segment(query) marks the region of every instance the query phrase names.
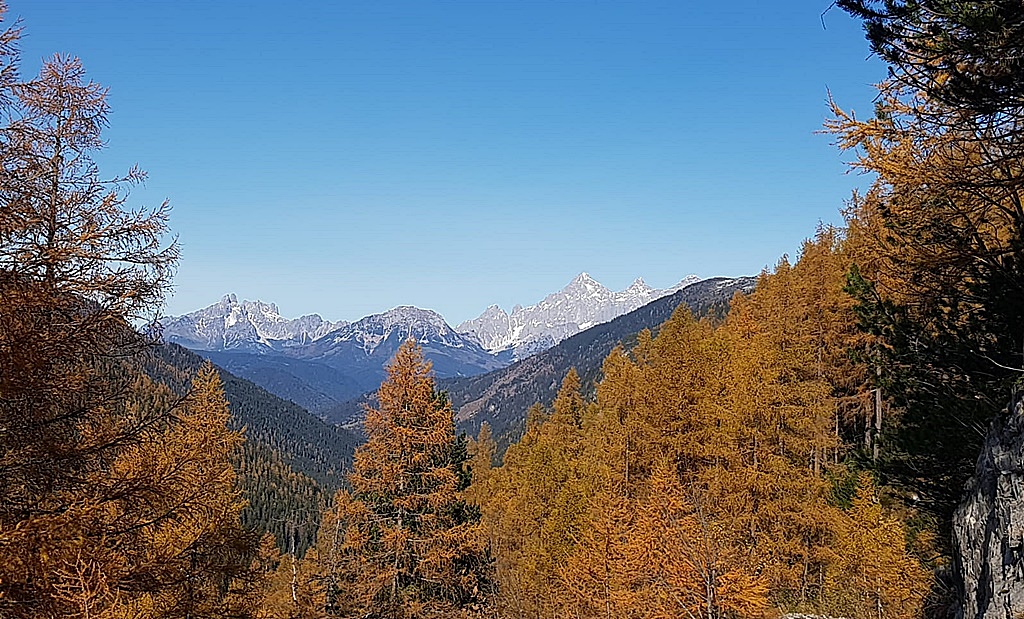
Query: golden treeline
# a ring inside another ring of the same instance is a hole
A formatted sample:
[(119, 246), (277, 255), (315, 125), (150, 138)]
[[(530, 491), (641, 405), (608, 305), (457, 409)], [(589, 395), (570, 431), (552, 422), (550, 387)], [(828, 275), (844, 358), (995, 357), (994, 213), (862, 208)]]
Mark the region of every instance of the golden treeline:
[(19, 28), (0, 33), (0, 233), (0, 618), (413, 618), (446, 617), (772, 619), (789, 612), (861, 619), (909, 618), (956, 597), (941, 591), (950, 569), (944, 534), (981, 439), (1021, 366), (1024, 221), (1019, 108), (979, 114), (918, 89), (897, 71), (881, 88), (875, 117), (864, 122), (836, 107), (831, 129), (878, 180), (848, 208), (846, 228), (821, 227), (793, 264), (784, 258), (720, 319), (694, 317), (683, 308), (657, 330), (608, 355), (598, 385), (583, 385), (571, 370), (551, 408), (531, 407), (523, 436), (500, 459), (487, 425), (472, 443), (456, 435), (450, 402), (435, 389), (429, 364), (413, 341), (402, 345), (365, 421), (367, 442), (357, 450), (347, 486), (324, 512), (315, 545), (303, 556), (282, 553), (273, 537), (241, 526), (243, 503), (232, 462), (244, 449), (244, 433), (230, 430), (228, 406), (216, 370), (206, 365), (183, 396), (147, 376), (138, 355), (156, 340), (130, 326), (159, 310), (179, 254), (167, 236), (168, 207), (128, 209), (126, 189), (145, 178), (136, 168), (108, 182), (91, 159), (106, 124), (106, 90), (87, 80), (78, 59), (54, 56), (32, 80), (20, 81), (16, 72)]
[(638, 618), (774, 617), (791, 612), (858, 618), (921, 617), (934, 580), (921, 558), (934, 559), (937, 549), (932, 528), (907, 525), (916, 515), (880, 488), (861, 461), (874, 453), (879, 394), (858, 354), (878, 344), (856, 328), (853, 299), (844, 290), (850, 265), (849, 241), (835, 228), (822, 228), (793, 265), (785, 260), (760, 278), (755, 293), (737, 296), (724, 320), (696, 319), (683, 307), (654, 334), (643, 332), (632, 350), (617, 349), (606, 359), (594, 401), (588, 401), (576, 372), (570, 370), (550, 411), (538, 405), (529, 410), (526, 432), (495, 467), (496, 446), (487, 424), (465, 452), (454, 434), (450, 406), (434, 388), (420, 350), (410, 341), (400, 350), (379, 393), (380, 408), (367, 413), (368, 443), (357, 451), (350, 491), (341, 492), (325, 515), (316, 547), (302, 560), (279, 556), (270, 546), (268, 565), (277, 565), (264, 607), (276, 617), (436, 617), (440, 616)]
[[(550, 414), (534, 409), (524, 438), (506, 452), (503, 466), (478, 475), (471, 492), (481, 503), (497, 570), (498, 606), (509, 617), (760, 617), (795, 611), (851, 618), (919, 616), (931, 579), (912, 551), (927, 550), (929, 539), (910, 536), (897, 513), (884, 509), (871, 476), (845, 464), (851, 451), (844, 437), (860, 434), (872, 404), (863, 369), (850, 361), (849, 350), (866, 344), (851, 320), (852, 302), (842, 289), (848, 264), (838, 232), (827, 228), (807, 244), (795, 266), (782, 261), (772, 274), (763, 275), (754, 294), (736, 299), (722, 324), (695, 320), (683, 307), (653, 336), (643, 333), (634, 351), (615, 350), (607, 359), (594, 403), (584, 403), (575, 372), (569, 373)], [(488, 451), (488, 439), (482, 436), (474, 448)]]

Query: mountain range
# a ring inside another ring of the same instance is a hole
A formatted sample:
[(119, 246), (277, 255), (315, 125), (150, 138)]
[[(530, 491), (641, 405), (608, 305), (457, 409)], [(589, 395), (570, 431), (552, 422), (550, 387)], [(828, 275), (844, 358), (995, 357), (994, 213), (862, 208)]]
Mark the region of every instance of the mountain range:
[(737, 292), (751, 292), (757, 281), (755, 277), (711, 278), (694, 283), (612, 320), (592, 327), (566, 339), (550, 349), (498, 370), (472, 377), (447, 378), (439, 380), (439, 389), (447, 392), (454, 408), (457, 427), (474, 437), (483, 422), (488, 422), (502, 454), (508, 445), (518, 441), (524, 431), (527, 409), (538, 402), (547, 407), (553, 403), (562, 381), (571, 367), (577, 370), (585, 393), (589, 398), (601, 376), (601, 368), (605, 359), (618, 344), (631, 349), (636, 342), (637, 334), (646, 329), (654, 332), (683, 305), (696, 316), (725, 316), (729, 302)]
[[(508, 445), (517, 441), (524, 430), (527, 409), (535, 402), (549, 407), (554, 400), (562, 380), (571, 368), (576, 368), (588, 396), (600, 378), (600, 370), (604, 360), (616, 345), (623, 344), (629, 350), (635, 343), (637, 334), (646, 328), (654, 331), (682, 305), (697, 316), (725, 316), (729, 302), (737, 292), (750, 292), (756, 284), (756, 277), (712, 278), (694, 283), (605, 323), (593, 326), (562, 341), (551, 348), (502, 368), (478, 376), (440, 378), (438, 388), (447, 392), (454, 408), (458, 429), (475, 436), (483, 422), (488, 423), (499, 446), (499, 456)], [(347, 427), (357, 427), (361, 419), (364, 405), (374, 405), (374, 393), (367, 393), (361, 397), (324, 412), (325, 420)]]
[(162, 324), (164, 338), (193, 350), (212, 351), (246, 351), (258, 353), (265, 353), (305, 345), (349, 324), (343, 321), (335, 323), (325, 320), (316, 314), (303, 316), (295, 319), (287, 319), (281, 316), (276, 304), (259, 301), (238, 301), (235, 294), (227, 294), (217, 303), (182, 316), (166, 318)]
[[(477, 318), (475, 331), (460, 333), (435, 312), (404, 306), (352, 322), (330, 322), (316, 315), (285, 319), (274, 304), (239, 300), (231, 294), (205, 309), (165, 321), (164, 335), (171, 342), (151, 350), (143, 359), (144, 372), (181, 394), (205, 356), (223, 369), (221, 373), (235, 428), (244, 428), (247, 442), (236, 458), (240, 488), (249, 505), (242, 516), (246, 525), (274, 533), (282, 547), (301, 553), (313, 542), (320, 513), (334, 491), (342, 485), (360, 437), (363, 404), (373, 404), (373, 396), (397, 347), (409, 337), (416, 338), (434, 364), (439, 389), (449, 393), (458, 429), (474, 436), (484, 421), (490, 424), (499, 448), (498, 457), (523, 434), (528, 407), (535, 403), (550, 406), (568, 369), (576, 368), (589, 395), (599, 379), (603, 360), (618, 343), (631, 348), (640, 330), (657, 328), (682, 304), (698, 315), (724, 315), (734, 293), (753, 289), (754, 278), (717, 278), (691, 283), (666, 296), (638, 282), (620, 293), (612, 293), (583, 273), (568, 286), (532, 307), (512, 309), (508, 322), (528, 326), (501, 341), (492, 337), (485, 349), (479, 339), (486, 321)], [(639, 307), (595, 325), (589, 324), (656, 296)], [(544, 350), (516, 360), (531, 344)], [(194, 352), (174, 343), (196, 348)]]
[(626, 289), (617, 292), (604, 287), (584, 271), (560, 291), (549, 295), (537, 304), (525, 307), (516, 305), (509, 314), (497, 305), (489, 306), (479, 317), (458, 324), (457, 331), (471, 338), (486, 350), (496, 354), (511, 350), (513, 360), (521, 360), (547, 349), (567, 338), (598, 324), (604, 323), (699, 281), (698, 276), (690, 275), (668, 289), (653, 289), (639, 277)]
[(546, 350), (577, 333), (610, 320), (698, 281), (694, 275), (667, 289), (653, 289), (639, 279), (623, 291), (613, 292), (583, 272), (559, 291), (528, 307), (517, 306), (509, 313), (496, 306), (453, 329), (436, 311), (402, 306), (352, 322), (332, 322), (314, 314), (288, 320), (274, 303), (240, 300), (230, 293), (213, 305), (181, 316), (165, 318), (162, 325), (163, 338), (199, 353), (221, 367), (315, 413), (324, 414), (351, 399), (376, 389), (384, 378), (386, 364), (403, 341), (411, 336), (420, 343), (438, 378), (466, 377), (484, 374)]
[(226, 295), (220, 302), (184, 316), (166, 319), (162, 326), (164, 339), (191, 349), (231, 372), (257, 383), (276, 395), (294, 402), (317, 414), (377, 387), (385, 377), (385, 366), (402, 342), (411, 337), (418, 341), (433, 364), (438, 376), (474, 375), (502, 367), (508, 362), (483, 349), (473, 341), (458, 334), (436, 312), (403, 306), (353, 322), (332, 323), (315, 314), (291, 320), (281, 317), (275, 305), (258, 301), (238, 301), (234, 295)]
[[(331, 322), (315, 314), (293, 319), (284, 318), (275, 303), (242, 300), (230, 293), (202, 310), (164, 321), (163, 332), (166, 341), (181, 344), (228, 371), (262, 386), (272, 394), (336, 423), (355, 423), (366, 395), (374, 392), (386, 376), (386, 366), (403, 340), (416, 338), (442, 386), (450, 390), (464, 425), (471, 430), (485, 418), (511, 437), (516, 423), (504, 420), (511, 412), (535, 402), (549, 403), (569, 366), (594, 374), (615, 343), (666, 320), (674, 308), (685, 301), (695, 313), (705, 312), (716, 303), (725, 303), (735, 291), (754, 287), (751, 278), (698, 280), (694, 275), (667, 289), (653, 289), (639, 279), (623, 291), (611, 291), (584, 273), (534, 305), (515, 306), (509, 314), (496, 305), (454, 329), (438, 313), (406, 305), (352, 322)], [(566, 349), (597, 336), (605, 334), (590, 352), (565, 353)], [(648, 311), (649, 320), (623, 319), (648, 307), (668, 307), (668, 311)]]

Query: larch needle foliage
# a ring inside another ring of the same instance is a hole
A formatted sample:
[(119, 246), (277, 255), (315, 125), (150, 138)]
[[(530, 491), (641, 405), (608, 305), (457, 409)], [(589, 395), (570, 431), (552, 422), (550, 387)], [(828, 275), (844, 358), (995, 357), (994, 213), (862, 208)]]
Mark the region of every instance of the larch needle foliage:
[(834, 480), (852, 477), (844, 462), (858, 452), (865, 416), (858, 412), (866, 386), (865, 369), (848, 358), (848, 351), (871, 343), (854, 327), (853, 300), (842, 291), (848, 262), (842, 237), (835, 230), (822, 229), (795, 265), (783, 260), (774, 273), (764, 274), (755, 293), (734, 299), (730, 313), (720, 324), (695, 319), (683, 307), (656, 334), (642, 333), (634, 350), (616, 349), (607, 359), (594, 403), (583, 402), (578, 378), (570, 371), (550, 415), (534, 411), (522, 442), (510, 448), (501, 467), (487, 473), (487, 492), (479, 494), (498, 568), (499, 610), (509, 616), (552, 617), (685, 617), (696, 619), (768, 616), (793, 611), (852, 617), (914, 617), (920, 613), (931, 579), (908, 548), (909, 536), (899, 520), (874, 502), (875, 488), (866, 477), (851, 505), (836, 500)]
[(955, 2), (943, 0), (838, 0), (838, 5), (862, 20), (872, 48), (891, 65), (888, 79), (879, 84), (875, 115), (861, 119), (835, 105), (835, 119), (828, 125), (842, 148), (857, 152), (856, 168), (876, 175), (870, 190), (855, 198), (850, 213), (850, 236), (857, 246), (851, 280), (860, 326), (877, 337), (878, 345), (871, 359), (878, 386), (887, 392), (898, 412), (887, 424), (878, 466), (889, 481), (916, 495), (916, 504), (938, 520), (945, 540), (965, 482), (971, 476), (989, 424), (1002, 408), (1024, 364), (1024, 150), (1024, 5), (1018, 0)]
[(127, 207), (128, 187), (144, 178), (137, 169), (115, 178), (103, 178), (91, 156), (103, 145), (101, 133), (107, 124), (107, 90), (87, 79), (79, 59), (58, 55), (45, 62), (38, 76), (23, 83), (16, 78), (18, 28), (0, 32), (0, 105), (4, 126), (0, 127), (0, 497), (0, 617), (214, 617), (251, 615), (248, 597), (251, 538), (239, 525), (240, 504), (229, 457), (242, 438), (227, 428), (227, 407), (215, 373), (207, 367), (195, 379), (191, 392), (183, 399), (147, 379), (130, 360), (150, 343), (129, 324), (158, 311), (177, 258), (177, 243), (167, 239), (167, 204), (151, 209)]
[(325, 608), (336, 614), (382, 618), (470, 616), (480, 611), (490, 588), (490, 564), (478, 510), (463, 498), (469, 481), (467, 442), (455, 435), (452, 409), (444, 394), (436, 392), (430, 366), (418, 345), (411, 339), (401, 346), (388, 368), (388, 377), (378, 392), (379, 408), (367, 410), (364, 426), (368, 441), (357, 450), (350, 480), (351, 492), (340, 492), (333, 508), (325, 517), (314, 560), (324, 588)]

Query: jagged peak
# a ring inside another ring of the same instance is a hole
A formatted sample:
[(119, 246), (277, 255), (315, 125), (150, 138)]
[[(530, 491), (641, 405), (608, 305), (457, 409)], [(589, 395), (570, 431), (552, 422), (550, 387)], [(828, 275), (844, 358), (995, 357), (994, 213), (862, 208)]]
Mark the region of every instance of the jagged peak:
[(625, 291), (650, 291), (653, 289), (649, 286), (648, 286), (642, 277), (637, 277), (633, 282)]
[(486, 316), (507, 316), (508, 314), (500, 305), (496, 304), (491, 304), (481, 315), (481, 317)]
[(575, 287), (598, 288), (604, 288), (604, 286), (597, 281), (587, 272), (582, 272), (574, 278), (565, 288), (567, 289)]
[(442, 316), (435, 311), (408, 305), (402, 305), (390, 309), (384, 312), (367, 316), (354, 323), (350, 323), (351, 327), (357, 329), (365, 325), (382, 323), (392, 325), (400, 325), (425, 324), (444, 329), (450, 329), (450, 327)]
[(340, 327), (345, 323), (332, 323), (315, 314), (293, 319), (283, 317), (277, 304), (254, 300), (239, 300), (235, 293), (227, 293), (217, 302), (203, 308), (178, 317), (169, 317), (165, 324), (165, 332), (172, 341), (200, 342), (204, 346), (214, 350), (247, 346), (261, 348), (276, 342), (286, 345), (315, 340)]
[(437, 311), (406, 305), (395, 307), (384, 312), (370, 315), (334, 331), (331, 339), (335, 344), (354, 340), (361, 343), (364, 350), (368, 353), (374, 351), (381, 341), (396, 334), (400, 337), (413, 337), (424, 344), (434, 341), (444, 342), (449, 346), (461, 347), (465, 342)]
[(568, 292), (581, 290), (592, 291), (605, 291), (609, 290), (592, 277), (586, 272), (581, 272), (568, 284), (559, 292)]
[(685, 277), (676, 284), (669, 289), (672, 290), (679, 290), (686, 287), (703, 280), (697, 275), (695, 274), (690, 274)]
[(432, 316), (441, 316), (433, 310), (425, 309), (410, 305), (400, 305), (379, 314), (384, 316), (401, 315)]
[(493, 352), (514, 349), (530, 354), (540, 351), (591, 326), (605, 322), (697, 281), (695, 276), (686, 277), (677, 286), (667, 289), (656, 289), (648, 285), (642, 277), (637, 277), (629, 287), (615, 292), (595, 280), (588, 272), (583, 271), (561, 290), (550, 294), (536, 304), (524, 307), (517, 304), (511, 312), (503, 316), (490, 307), (475, 319), (463, 323), (458, 327), (459, 333), (471, 333), (484, 348)]
[(276, 303), (269, 303), (258, 300), (245, 300), (241, 305), (247, 309), (254, 308), (263, 311), (267, 311), (280, 316), (280, 310)]

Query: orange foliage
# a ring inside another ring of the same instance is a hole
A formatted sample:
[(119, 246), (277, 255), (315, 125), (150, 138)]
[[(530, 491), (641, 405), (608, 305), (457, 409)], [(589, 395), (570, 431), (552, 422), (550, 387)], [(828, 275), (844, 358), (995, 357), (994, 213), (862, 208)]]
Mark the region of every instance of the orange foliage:
[(427, 617), (476, 612), (489, 590), (489, 565), (482, 528), (463, 495), (468, 478), (466, 445), (455, 438), (452, 410), (445, 396), (435, 392), (430, 367), (414, 340), (403, 344), (388, 368), (388, 378), (378, 392), (379, 409), (368, 409), (365, 422), (368, 441), (357, 450), (350, 480), (353, 493), (338, 493), (334, 507), (325, 515), (314, 558), (326, 611), (337, 613), (353, 612), (372, 617)]
[[(755, 293), (737, 297), (723, 325), (696, 320), (682, 308), (653, 337), (644, 333), (630, 355), (618, 348), (607, 358), (594, 405), (578, 401), (578, 379), (569, 376), (550, 419), (532, 424), (522, 442), (508, 451), (504, 466), (491, 472), (492, 494), (484, 512), (497, 557), (506, 611), (512, 616), (559, 617), (759, 617), (790, 610), (857, 615), (880, 598), (866, 579), (850, 578), (855, 604), (840, 605), (833, 574), (854, 572), (849, 522), (864, 518), (856, 508), (848, 514), (833, 503), (829, 474), (843, 475), (844, 440), (862, 416), (841, 414), (858, 408), (867, 383), (864, 368), (851, 360), (849, 350), (870, 344), (854, 329), (851, 300), (842, 292), (847, 261), (839, 233), (824, 228), (794, 266), (783, 260), (773, 274), (764, 274)], [(918, 610), (929, 579), (907, 552), (903, 538), (882, 535), (875, 540), (870, 559), (909, 592), (900, 602), (887, 602), (885, 615), (903, 617)]]

